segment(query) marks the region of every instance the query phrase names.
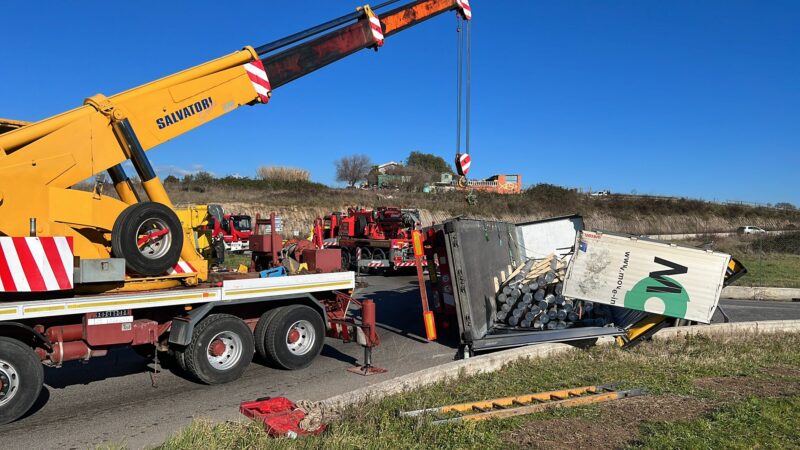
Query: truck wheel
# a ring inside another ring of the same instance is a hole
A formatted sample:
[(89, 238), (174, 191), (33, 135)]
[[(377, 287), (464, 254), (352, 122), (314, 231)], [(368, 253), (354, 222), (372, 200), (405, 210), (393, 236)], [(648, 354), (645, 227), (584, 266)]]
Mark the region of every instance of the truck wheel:
[(269, 324), (273, 318), (282, 308), (280, 306), (264, 312), (258, 321), (254, 333), (256, 352), (264, 359), (271, 361), (265, 345), (265, 341)]
[(351, 261), (351, 256), (347, 249), (343, 248), (342, 250), (341, 248), (341, 262), (342, 270), (346, 271), (350, 269)]
[(43, 367), (40, 359), (30, 347), (17, 340), (5, 337), (0, 337), (0, 425), (9, 423), (23, 416), (33, 405), (38, 398), (43, 385)]
[(321, 351), (324, 343), (324, 323), (322, 317), (312, 308), (302, 305), (291, 305), (282, 308), (273, 316), (266, 328), (267, 328), (263, 343), (268, 361), (283, 369), (294, 370), (308, 367)]
[(155, 276), (164, 274), (178, 262), (183, 244), (183, 231), (177, 215), (167, 206), (152, 202), (145, 202), (132, 205), (125, 209), (115, 222), (112, 232), (112, 251), (115, 256), (125, 258), (127, 268), (132, 271), (145, 276)]
[(223, 314), (215, 314), (207, 317), (194, 329), (192, 340), (183, 353), (184, 361), (187, 371), (206, 384), (222, 384), (236, 380), (242, 375), (251, 361), (254, 353), (254, 340), (253, 333), (243, 321), (235, 316)]
[(184, 355), (185, 355), (184, 351), (180, 351), (172, 349), (168, 352), (171, 357), (176, 363), (178, 367), (182, 372), (187, 373), (189, 372), (186, 366), (185, 359)]

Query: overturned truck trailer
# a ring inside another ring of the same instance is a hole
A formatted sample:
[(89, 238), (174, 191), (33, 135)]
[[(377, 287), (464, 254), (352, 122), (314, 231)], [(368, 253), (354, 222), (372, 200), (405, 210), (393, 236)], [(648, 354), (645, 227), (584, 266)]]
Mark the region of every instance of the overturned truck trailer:
[[(426, 229), (427, 258), (437, 263), (430, 271), (433, 305), (440, 318), (448, 318), (457, 323), (460, 342), (465, 354), (493, 349), (547, 342), (591, 341), (601, 336), (617, 336), (620, 345), (631, 345), (639, 338), (648, 337), (666, 324), (668, 317), (708, 323), (716, 308), (722, 287), (744, 273), (745, 269), (727, 254), (616, 234), (585, 231), (582, 217), (575, 215), (517, 224), (457, 217)], [(564, 265), (559, 281), (563, 284), (563, 297), (570, 303), (595, 305), (594, 310), (563, 329), (546, 329), (508, 325), (499, 307), (502, 288), (531, 259), (539, 261), (550, 257)]]

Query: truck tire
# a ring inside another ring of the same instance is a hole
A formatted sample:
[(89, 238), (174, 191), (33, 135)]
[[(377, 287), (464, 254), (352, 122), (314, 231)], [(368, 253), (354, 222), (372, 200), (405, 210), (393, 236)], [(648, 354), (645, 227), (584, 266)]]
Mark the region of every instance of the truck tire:
[(281, 369), (296, 370), (309, 366), (322, 350), (325, 334), (325, 324), (320, 314), (310, 307), (303, 305), (290, 305), (281, 308), (271, 319), (267, 327), (263, 343), (268, 361)]
[(185, 359), (184, 354), (185, 356), (185, 351), (179, 351), (170, 349), (169, 353), (176, 363), (178, 367), (184, 374), (189, 372), (186, 366)]
[(282, 308), (281, 307), (277, 307), (263, 313), (262, 315), (257, 323), (254, 333), (256, 351), (260, 357), (270, 362), (272, 362), (266, 348), (265, 343), (268, 327), (272, 319)]
[[(127, 268), (131, 271), (146, 276), (155, 276), (165, 274), (178, 262), (183, 244), (183, 232), (179, 219), (173, 210), (162, 204), (151, 202), (144, 202), (131, 205), (124, 210), (114, 223), (111, 242), (113, 256), (125, 258)], [(139, 241), (147, 235), (156, 233), (154, 237), (140, 246)]]
[(342, 270), (346, 271), (350, 269), (351, 265), (351, 256), (348, 249), (346, 248), (342, 248), (341, 251), (341, 264)]
[(254, 352), (254, 340), (253, 333), (245, 323), (237, 317), (225, 314), (214, 314), (208, 316), (195, 327), (190, 344), (186, 348), (183, 353), (184, 363), (188, 372), (205, 384), (224, 384), (238, 379), (244, 372), (252, 360)]
[(29, 346), (17, 340), (6, 337), (0, 337), (0, 425), (6, 424), (15, 421), (29, 411), (38, 398), (42, 389), (44, 376), (41, 360)]

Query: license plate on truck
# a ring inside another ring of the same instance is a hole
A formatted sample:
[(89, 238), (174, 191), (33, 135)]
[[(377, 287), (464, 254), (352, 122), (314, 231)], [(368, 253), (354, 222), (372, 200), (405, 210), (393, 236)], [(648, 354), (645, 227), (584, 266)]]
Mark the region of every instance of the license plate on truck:
[(726, 268), (731, 255), (617, 234), (584, 231), (580, 234), (574, 256), (568, 267), (564, 287), (564, 296), (705, 323), (709, 323), (716, 308), (723, 285)]

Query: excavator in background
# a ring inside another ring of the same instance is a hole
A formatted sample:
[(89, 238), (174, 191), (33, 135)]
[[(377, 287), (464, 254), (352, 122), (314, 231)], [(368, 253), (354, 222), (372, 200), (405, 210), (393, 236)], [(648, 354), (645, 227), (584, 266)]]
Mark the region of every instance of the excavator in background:
[[(268, 103), (274, 90), (360, 50), (381, 48), (386, 38), (446, 12), (455, 12), (459, 23), (472, 17), (468, 0), (415, 0), (392, 9), (386, 8), (400, 0), (389, 0), (373, 8), (367, 5), (339, 18), (259, 47), (250, 47), (112, 96), (97, 94), (87, 98), (80, 107), (34, 123), (3, 120), (0, 133), (0, 425), (24, 416), (40, 395), (44, 377), (43, 364), (59, 368), (65, 362), (104, 356), (113, 348), (127, 346), (150, 356), (161, 353), (202, 383), (221, 384), (240, 378), (256, 352), (279, 368), (296, 369), (308, 366), (321, 351), (325, 336), (359, 342), (365, 348), (364, 373), (371, 371), (371, 349), (377, 345), (374, 302), (351, 298), (355, 285), (354, 272), (313, 273), (302, 275), (243, 273), (209, 274), (208, 262), (197, 250), (192, 226), (183, 226), (164, 187), (145, 152), (240, 107)], [(70, 187), (103, 173), (109, 174), (117, 195), (105, 195), (99, 183), (91, 193)], [(130, 160), (147, 198), (140, 198), (122, 167)], [(363, 318), (358, 322), (347, 314), (349, 306), (361, 304)], [(270, 231), (278, 232), (273, 220)]]

